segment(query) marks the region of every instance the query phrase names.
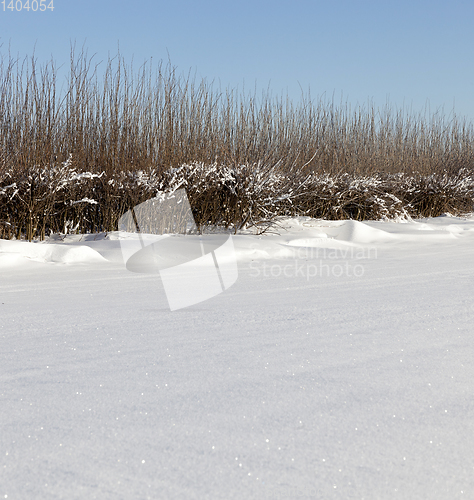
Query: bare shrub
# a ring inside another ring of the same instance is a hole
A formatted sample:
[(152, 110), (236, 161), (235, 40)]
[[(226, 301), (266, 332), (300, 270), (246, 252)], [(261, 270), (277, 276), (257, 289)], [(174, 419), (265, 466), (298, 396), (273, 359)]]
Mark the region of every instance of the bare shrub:
[(219, 225), (236, 230), (250, 224), (260, 224), (282, 214), (302, 214), (333, 219), (437, 215), (446, 211), (459, 212), (472, 210), (472, 172), (474, 168), (474, 126), (452, 114), (430, 113), (414, 115), (403, 110), (377, 109), (371, 104), (353, 109), (349, 105), (303, 96), (297, 106), (288, 99), (215, 88), (211, 83), (180, 74), (169, 64), (145, 64), (137, 70), (127, 65), (120, 54), (106, 62), (104, 68), (85, 52), (72, 49), (67, 82), (58, 81), (58, 68), (53, 61), (41, 66), (34, 57), (21, 61), (8, 56), (0, 60), (0, 236), (36, 238), (53, 231), (108, 231), (116, 229), (117, 221), (125, 211), (162, 191), (186, 187), (198, 226)]

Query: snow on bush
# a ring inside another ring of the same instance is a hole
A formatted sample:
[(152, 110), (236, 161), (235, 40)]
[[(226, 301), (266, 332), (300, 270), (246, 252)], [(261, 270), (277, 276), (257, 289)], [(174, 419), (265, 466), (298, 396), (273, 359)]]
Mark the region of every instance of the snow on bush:
[(315, 218), (371, 220), (434, 216), (447, 212), (463, 213), (472, 211), (474, 200), (474, 176), (470, 170), (460, 170), (454, 174), (443, 173), (424, 176), (420, 174), (376, 174), (367, 176), (345, 173), (331, 175), (326, 173), (306, 172), (302, 169), (283, 170), (280, 164), (259, 164), (226, 165), (197, 162), (162, 171), (125, 170), (95, 173), (77, 170), (71, 155), (66, 162), (41, 167), (36, 165), (29, 168), (5, 170), (0, 176), (0, 236), (4, 238), (41, 238), (52, 232), (76, 231), (90, 233), (116, 230), (118, 219), (130, 208), (163, 192), (170, 193), (182, 188), (186, 189), (197, 225), (202, 230), (212, 225), (237, 230), (250, 226), (267, 228), (277, 216), (307, 215)]

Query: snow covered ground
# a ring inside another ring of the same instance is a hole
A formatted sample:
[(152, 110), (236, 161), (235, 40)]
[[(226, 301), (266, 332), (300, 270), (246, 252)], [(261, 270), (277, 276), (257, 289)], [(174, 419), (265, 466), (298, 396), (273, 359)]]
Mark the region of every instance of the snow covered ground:
[(233, 236), (239, 271), (238, 281), (221, 295), (187, 308), (171, 311), (159, 275), (134, 273), (125, 270), (117, 234), (53, 239), (41, 244), (0, 240), (0, 499), (77, 499), (443, 499), (474, 498), (474, 218), (444, 217), (414, 222), (329, 222), (302, 218), (282, 220), (276, 234)]

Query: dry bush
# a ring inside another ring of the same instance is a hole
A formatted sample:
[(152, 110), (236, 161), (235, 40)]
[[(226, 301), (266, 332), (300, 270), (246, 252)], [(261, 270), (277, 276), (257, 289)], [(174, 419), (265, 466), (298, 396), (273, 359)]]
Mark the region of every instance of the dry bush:
[(95, 64), (85, 51), (77, 53), (72, 49), (69, 73), (66, 82), (58, 81), (58, 69), (53, 61), (39, 68), (34, 58), (19, 61), (5, 56), (0, 63), (0, 153), (4, 164), (18, 168), (48, 164), (55, 160), (64, 161), (72, 154), (78, 168), (85, 171), (164, 170), (195, 162), (235, 165), (279, 164), (284, 171), (296, 167), (320, 173), (350, 173), (365, 175), (379, 172), (428, 174), (474, 167), (474, 131), (472, 125), (454, 116), (427, 113), (415, 115), (388, 107), (379, 111), (370, 105), (353, 110), (345, 103), (338, 105), (323, 99), (314, 100), (307, 94), (296, 106), (288, 99), (217, 89), (205, 80), (198, 82), (189, 75), (181, 75), (169, 64), (145, 64), (137, 70), (126, 65), (120, 54), (106, 62), (104, 67)]
[(90, 233), (116, 230), (119, 219), (127, 210), (162, 193), (172, 193), (181, 188), (186, 190), (197, 226), (201, 232), (212, 225), (236, 231), (249, 226), (256, 226), (264, 230), (279, 216), (304, 215), (332, 220), (352, 219), (365, 220), (437, 216), (443, 213), (459, 214), (472, 211), (474, 203), (474, 176), (471, 171), (461, 170), (453, 174), (446, 173), (429, 175), (391, 174), (362, 175), (345, 173), (335, 175), (308, 173), (301, 169), (284, 170), (280, 164), (270, 165), (259, 164), (230, 166), (197, 162), (162, 171), (119, 171), (94, 173), (76, 171), (72, 157), (65, 162), (48, 168), (6, 172), (0, 182), (0, 203), (1, 217), (0, 236), (32, 239), (53, 232), (72, 232)]
[(405, 176), (401, 177), (401, 181), (399, 187), (399, 192), (402, 197), (411, 210), (411, 214), (415, 217), (435, 217), (445, 213), (455, 214), (472, 212), (474, 208), (474, 176), (473, 172), (466, 169), (462, 169), (454, 173), (436, 173), (426, 176), (417, 175), (409, 177)]
[(76, 230), (86, 232), (115, 230), (118, 219), (126, 210), (164, 190), (174, 190), (178, 184), (186, 188), (198, 226), (219, 225), (234, 229), (271, 220), (277, 215), (305, 214), (325, 218), (370, 218), (435, 215), (446, 211), (459, 212), (472, 210), (472, 172), (474, 168), (474, 126), (452, 115), (428, 114), (415, 115), (388, 107), (379, 111), (370, 105), (352, 110), (350, 106), (304, 96), (296, 106), (288, 99), (217, 89), (210, 83), (180, 74), (169, 64), (145, 64), (136, 71), (118, 55), (105, 63), (104, 69), (83, 51), (72, 50), (67, 82), (59, 81), (57, 65), (52, 61), (40, 67), (34, 57), (21, 61), (8, 56), (0, 61), (0, 237), (42, 237), (52, 231)]

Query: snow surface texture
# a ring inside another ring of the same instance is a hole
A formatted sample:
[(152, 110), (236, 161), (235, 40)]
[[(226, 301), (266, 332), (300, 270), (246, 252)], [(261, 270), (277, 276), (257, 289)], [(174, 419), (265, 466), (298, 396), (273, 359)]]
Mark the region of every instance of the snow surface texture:
[(473, 338), (474, 218), (445, 217), (415, 222), (329, 222), (302, 218), (282, 220), (276, 234), (239, 234), (233, 237), (239, 268), (238, 282), (214, 299), (171, 313), (159, 276), (128, 272), (122, 262), (118, 234), (58, 237), (42, 243), (0, 241), (0, 499), (315, 499), (443, 499), (474, 498), (474, 342)]

